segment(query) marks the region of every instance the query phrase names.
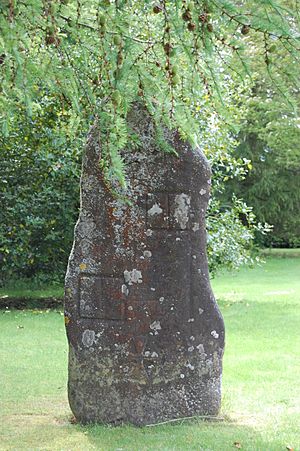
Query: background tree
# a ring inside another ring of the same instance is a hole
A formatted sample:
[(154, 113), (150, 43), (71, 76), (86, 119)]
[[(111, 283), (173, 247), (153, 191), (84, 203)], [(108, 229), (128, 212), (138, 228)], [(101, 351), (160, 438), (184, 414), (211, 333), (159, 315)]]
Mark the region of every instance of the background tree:
[[(139, 145), (127, 126), (126, 116), (132, 102), (142, 101), (155, 121), (158, 146), (165, 152), (174, 152), (164, 137), (164, 126), (178, 128), (183, 138), (195, 145), (200, 145), (213, 163), (215, 194), (223, 191), (223, 184), (236, 175), (242, 174), (249, 163), (248, 158), (233, 158), (234, 140), (243, 107), (233, 93), (237, 90), (237, 80), (245, 82), (252, 58), (264, 63), (269, 78), (278, 86), (277, 65), (277, 54), (284, 50), (289, 56), (291, 62), (297, 66), (299, 45), (297, 6), (287, 9), (270, 0), (255, 4), (249, 1), (240, 2), (238, 6), (228, 1), (143, 1), (64, 1), (42, 0), (16, 1), (1, 1), (0, 75), (1, 79), (0, 97), (3, 144), (10, 165), (2, 164), (3, 171), (15, 177), (12, 161), (17, 160), (16, 168), (23, 169), (19, 159), (23, 154), (19, 149), (25, 146), (30, 155), (28, 167), (39, 160), (32, 150), (38, 146), (46, 156), (45, 172), (50, 165), (46, 141), (51, 143), (57, 160), (61, 159), (67, 162), (65, 176), (78, 174), (70, 161), (75, 156), (75, 167), (78, 154), (69, 149), (76, 149), (78, 145), (74, 137), (81, 137), (95, 121), (101, 134), (102, 154), (101, 165), (109, 186), (117, 195), (126, 196), (126, 176), (120, 150)], [(242, 202), (234, 197), (234, 208), (222, 205), (215, 195), (208, 224), (210, 252), (212, 269), (226, 261), (230, 264), (248, 259), (250, 255), (242, 248), (249, 247), (254, 230), (247, 226), (253, 223), (253, 214)], [(45, 136), (36, 144), (34, 134), (30, 138), (30, 152), (16, 134), (19, 123), (25, 130), (24, 138), (32, 135), (25, 132), (37, 126), (44, 104), (45, 92), (48, 99), (54, 99), (54, 111), (67, 112), (63, 121), (58, 120), (56, 115), (48, 133), (57, 140)], [(2, 253), (7, 266), (9, 262), (7, 250), (11, 242), (10, 229), (1, 232), (5, 237)], [(278, 90), (290, 98), (283, 73)], [(251, 53), (252, 41), (261, 42), (262, 52)], [(11, 182), (4, 196), (18, 193)], [(241, 210), (248, 218), (246, 227), (239, 219)], [(50, 177), (54, 184), (58, 183), (61, 176), (58, 170), (58, 177)], [(36, 192), (42, 192), (46, 183), (39, 183)], [(24, 105), (30, 119), (23, 119)], [(70, 194), (70, 206), (74, 204), (74, 194)], [(28, 274), (29, 265), (25, 264), (23, 273)], [(42, 267), (48, 271), (50, 260)]]
[(238, 183), (234, 182), (228, 188), (228, 194), (233, 191), (250, 205), (260, 221), (269, 223), (274, 226), (271, 234), (258, 237), (258, 241), (265, 246), (294, 247), (300, 246), (300, 138), (299, 119), (286, 110), (279, 99), (266, 96), (264, 92), (259, 92), (249, 102), (249, 108), (247, 116), (247, 121), (241, 130), (238, 154), (250, 159), (253, 167), (244, 180)]
[[(250, 205), (259, 220), (274, 225), (271, 234), (257, 236), (257, 241), (264, 245), (291, 247), (300, 245), (300, 149), (299, 140), (300, 136), (299, 107), (299, 66), (285, 46), (278, 48), (278, 41), (274, 39), (268, 44), (263, 40), (248, 36), (248, 51), (258, 55), (257, 61), (253, 60), (251, 70), (252, 76), (250, 93), (245, 93), (243, 100), (245, 114), (241, 126), (238, 138), (240, 143), (237, 152), (237, 157), (242, 157), (251, 160), (250, 170), (247, 176), (241, 181), (234, 180), (227, 185), (227, 201), (233, 191)], [(270, 54), (266, 55), (267, 69), (258, 57), (265, 52), (266, 45)], [(292, 2), (282, 1), (282, 9), (292, 6)], [(269, 72), (269, 66), (273, 66), (273, 71)]]

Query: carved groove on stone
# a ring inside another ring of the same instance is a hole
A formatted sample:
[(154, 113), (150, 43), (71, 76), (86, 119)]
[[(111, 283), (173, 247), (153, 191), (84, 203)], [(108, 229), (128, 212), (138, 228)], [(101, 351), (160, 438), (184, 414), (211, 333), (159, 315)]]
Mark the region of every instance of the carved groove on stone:
[(83, 274), (79, 280), (79, 314), (81, 318), (112, 320), (125, 320), (125, 295), (122, 289), (124, 282), (124, 278), (105, 275), (89, 274)]

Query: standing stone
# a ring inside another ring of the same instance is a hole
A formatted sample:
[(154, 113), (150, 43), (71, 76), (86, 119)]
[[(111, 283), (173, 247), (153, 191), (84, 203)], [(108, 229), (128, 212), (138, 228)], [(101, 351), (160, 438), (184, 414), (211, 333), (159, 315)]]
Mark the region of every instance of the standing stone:
[(109, 423), (128, 422), (138, 425), (148, 424), (170, 419), (198, 415), (215, 415), (219, 412), (224, 332), (223, 321), (210, 287), (206, 251), (205, 213), (209, 197), (210, 181), (209, 165), (200, 150), (193, 151), (189, 145), (181, 141), (177, 133), (168, 133), (168, 140), (180, 157), (162, 153), (155, 141), (155, 129), (152, 121), (142, 108), (135, 106), (131, 111), (129, 121), (133, 132), (139, 137), (140, 147), (138, 151), (130, 149), (123, 153), (127, 166), (130, 205), (114, 197), (104, 183), (99, 163), (101, 148), (95, 128), (90, 134), (84, 157), (81, 184), (81, 208), (66, 277), (65, 319), (69, 346), (69, 380), (68, 385), (70, 406), (76, 418), (83, 423)]

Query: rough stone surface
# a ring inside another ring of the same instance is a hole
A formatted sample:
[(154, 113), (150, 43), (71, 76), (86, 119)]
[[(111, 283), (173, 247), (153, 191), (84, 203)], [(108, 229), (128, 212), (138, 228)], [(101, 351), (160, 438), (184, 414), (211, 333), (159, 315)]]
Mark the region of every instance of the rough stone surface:
[(194, 151), (174, 133), (169, 133), (168, 140), (179, 153), (179, 157), (163, 154), (155, 145), (153, 124), (145, 112), (135, 106), (130, 116), (133, 131), (139, 136), (141, 147), (138, 152), (128, 150), (124, 155), (129, 176), (128, 194), (132, 201), (131, 206), (113, 197), (104, 184), (99, 166), (100, 148), (95, 130), (91, 132), (85, 151), (81, 183), (81, 209), (66, 277), (65, 318), (69, 347), (69, 380), (68, 385), (70, 406), (76, 418), (83, 423), (111, 423), (128, 422), (138, 425), (149, 424), (170, 419), (198, 415), (215, 415), (219, 412), (224, 334), (224, 324), (210, 287), (205, 246), (205, 226), (204, 221), (210, 186), (210, 170), (206, 159), (199, 150)]

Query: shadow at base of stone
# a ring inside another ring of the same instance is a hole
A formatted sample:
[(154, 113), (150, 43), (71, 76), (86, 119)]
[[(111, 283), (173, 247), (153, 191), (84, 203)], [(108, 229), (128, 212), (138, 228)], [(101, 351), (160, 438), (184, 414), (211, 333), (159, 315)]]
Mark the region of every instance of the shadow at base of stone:
[(184, 417), (180, 417), (160, 422), (153, 423), (140, 425), (126, 422), (121, 418), (109, 423), (80, 423), (73, 414), (68, 420), (71, 425), (75, 424), (80, 426), (84, 428), (87, 427), (91, 428), (96, 427), (131, 427), (139, 429), (142, 428), (148, 428), (155, 427), (163, 425), (171, 425), (192, 424), (196, 424), (200, 422), (216, 423), (221, 422), (235, 422), (228, 417), (220, 415), (212, 416), (214, 415), (204, 415)]

